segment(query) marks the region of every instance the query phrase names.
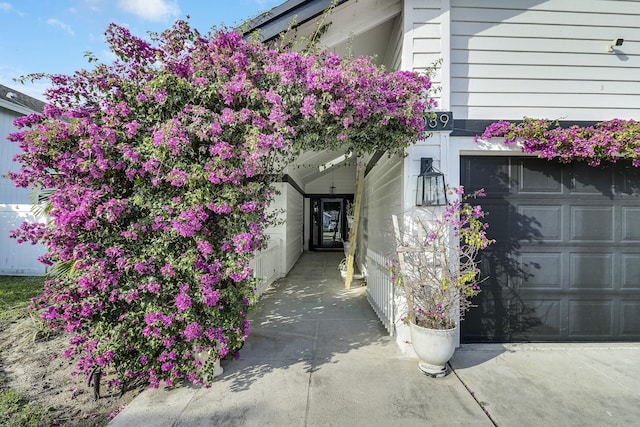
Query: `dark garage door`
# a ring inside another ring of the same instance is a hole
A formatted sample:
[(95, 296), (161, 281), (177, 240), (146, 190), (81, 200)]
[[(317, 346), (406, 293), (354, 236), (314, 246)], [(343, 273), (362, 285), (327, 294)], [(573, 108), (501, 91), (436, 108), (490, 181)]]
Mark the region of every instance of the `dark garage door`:
[(595, 168), (582, 163), (567, 164), (527, 157), (474, 157), (461, 158), (461, 181), (467, 191), (484, 188), (488, 196), (478, 201), (488, 213), (489, 235), (497, 241), (482, 258), (482, 273), (489, 276), (461, 328), (463, 342), (558, 341), (631, 341), (640, 339), (640, 171), (624, 161)]

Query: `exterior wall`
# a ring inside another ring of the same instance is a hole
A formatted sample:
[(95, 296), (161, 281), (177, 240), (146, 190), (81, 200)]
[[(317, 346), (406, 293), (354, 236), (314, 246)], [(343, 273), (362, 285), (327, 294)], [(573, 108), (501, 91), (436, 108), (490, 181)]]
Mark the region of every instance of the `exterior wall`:
[(395, 252), (395, 239), (392, 223), (392, 215), (401, 215), (403, 210), (404, 162), (400, 157), (389, 158), (385, 156), (381, 158), (375, 166), (365, 178), (356, 254), (356, 261), (359, 269), (367, 279), (367, 294), (369, 302), (390, 334), (394, 334), (397, 328), (401, 325), (402, 312), (396, 308), (402, 303), (397, 301), (398, 293), (391, 280), (389, 268)]
[(272, 210), (281, 211), (279, 218), (281, 222), (279, 225), (269, 228), (266, 232), (272, 239), (281, 242), (280, 267), (279, 269), (281, 276), (286, 275), (290, 270), (303, 252), (303, 242), (302, 231), (303, 233), (304, 203), (303, 196), (292, 186), (288, 183), (276, 183), (275, 185), (280, 194), (276, 195), (272, 205)]
[(13, 125), (14, 120), (23, 115), (13, 111), (0, 107), (0, 203), (29, 205), (30, 201), (29, 196), (31, 191), (20, 188), (16, 188), (14, 183), (10, 179), (6, 177), (7, 172), (12, 171), (16, 171), (20, 168), (13, 162), (13, 157), (20, 152), (18, 144), (7, 140), (8, 135), (18, 130)]
[(424, 72), (439, 63), (435, 73), (432, 77), (433, 87), (443, 88), (434, 97), (438, 102), (438, 109), (445, 110), (449, 108), (449, 98), (448, 94), (449, 80), (449, 59), (448, 55), (449, 45), (449, 0), (405, 0), (404, 13), (404, 36), (401, 69)]
[[(609, 1), (587, 0), (576, 2), (564, 0), (533, 0), (523, 1), (491, 0), (480, 2), (472, 0), (451, 0), (451, 84), (445, 88), (451, 91), (451, 107), (456, 118), (489, 119), (520, 119), (524, 116), (574, 120), (604, 120), (614, 118), (637, 118), (640, 111), (637, 99), (640, 94), (640, 82), (637, 78), (640, 71), (640, 3), (633, 1)], [(613, 53), (607, 53), (607, 45), (615, 38), (624, 38), (624, 43)]]
[(285, 225), (286, 229), (285, 251), (285, 269), (283, 270), (285, 274), (289, 272), (303, 252), (303, 235), (304, 213), (304, 197), (288, 183), (287, 185), (286, 201), (287, 199), (286, 221)]
[(46, 249), (41, 245), (33, 246), (29, 244), (18, 245), (15, 240), (9, 238), (10, 231), (18, 228), (23, 221), (35, 221), (36, 219), (31, 212), (30, 190), (15, 187), (13, 181), (6, 177), (7, 172), (19, 170), (17, 166), (12, 160), (14, 156), (20, 152), (18, 144), (7, 141), (7, 136), (17, 130), (13, 125), (13, 121), (24, 114), (0, 107), (0, 275), (42, 275), (46, 273), (46, 267), (36, 260), (39, 256), (44, 254)]
[(404, 165), (402, 159), (383, 157), (365, 178), (363, 199), (358, 234), (357, 261), (361, 271), (366, 272), (367, 268), (366, 252), (370, 249), (388, 259), (392, 258), (395, 248), (393, 230), (391, 218), (393, 214), (400, 215), (403, 210), (403, 171)]
[[(402, 68), (408, 70), (424, 70), (440, 58), (443, 64), (433, 80), (443, 88), (438, 96), (440, 110), (451, 110), (455, 120), (520, 120), (525, 116), (569, 120), (587, 120), (600, 121), (615, 118), (638, 118), (640, 87), (637, 77), (640, 66), (640, 24), (640, 3), (633, 1), (607, 1), (585, 0), (577, 8), (575, 2), (564, 0), (525, 0), (516, 2), (505, 0), (404, 0), (404, 45)], [(439, 133), (409, 149), (405, 161), (404, 208), (415, 206), (415, 182), (419, 169), (419, 157), (432, 157), (436, 168), (444, 172), (447, 185), (456, 186), (460, 184), (460, 156), (467, 154), (499, 155), (521, 153), (517, 147), (506, 147), (498, 141), (473, 142), (473, 136), (452, 136), (448, 133)], [(612, 53), (607, 53), (607, 47), (616, 37), (626, 40)]]

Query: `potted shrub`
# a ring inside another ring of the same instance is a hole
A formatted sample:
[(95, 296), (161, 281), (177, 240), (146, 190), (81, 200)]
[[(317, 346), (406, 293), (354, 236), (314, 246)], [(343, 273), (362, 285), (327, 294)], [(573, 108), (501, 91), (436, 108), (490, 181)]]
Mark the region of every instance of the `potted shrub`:
[(481, 220), (486, 214), (479, 205), (471, 205), (466, 199), (484, 196), (483, 189), (465, 197), (463, 187), (452, 190), (463, 197), (455, 198), (442, 208), (423, 212), (429, 217), (420, 217), (406, 226), (403, 233), (400, 229), (397, 217), (393, 218), (396, 237), (397, 258), (392, 266), (394, 283), (404, 288), (407, 302), (407, 315), (405, 320), (409, 323), (413, 347), (419, 359), (419, 367), (422, 372), (435, 377), (444, 376), (447, 372), (446, 364), (454, 353), (456, 331), (465, 313), (472, 305), (470, 301), (480, 290), (480, 284), (484, 279), (479, 276), (479, 253), (494, 241), (487, 238), (485, 230), (489, 226)]

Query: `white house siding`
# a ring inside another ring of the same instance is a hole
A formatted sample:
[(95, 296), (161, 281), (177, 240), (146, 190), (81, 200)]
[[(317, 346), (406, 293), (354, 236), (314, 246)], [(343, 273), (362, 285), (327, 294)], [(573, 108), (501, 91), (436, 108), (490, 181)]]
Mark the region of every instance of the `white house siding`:
[(303, 195), (298, 192), (291, 184), (287, 184), (286, 201), (287, 199), (286, 224), (286, 236), (285, 245), (286, 249), (285, 258), (285, 273), (289, 272), (303, 252), (303, 235), (304, 213), (304, 200)]
[(396, 326), (402, 322), (397, 318), (396, 299), (397, 293), (391, 282), (389, 268), (395, 252), (395, 239), (391, 219), (392, 215), (400, 215), (403, 209), (403, 178), (404, 161), (397, 157), (391, 158), (385, 157), (381, 158), (365, 179), (356, 255), (359, 268), (367, 277), (367, 294), (369, 302), (390, 334), (395, 334)]
[(402, 159), (396, 157), (390, 158), (384, 155), (366, 177), (364, 190), (358, 239), (358, 264), (366, 267), (366, 250), (371, 249), (385, 257), (391, 257), (395, 250), (394, 239), (391, 216), (401, 214), (403, 207), (402, 203), (403, 197), (403, 171), (404, 165)]
[[(448, 10), (449, 4), (448, 0), (405, 0), (404, 13), (404, 46), (402, 58), (401, 69), (421, 72), (425, 72), (440, 61), (435, 73), (432, 77), (434, 88), (446, 88), (448, 84)], [(446, 90), (434, 93), (434, 97), (438, 103), (440, 109), (447, 109), (449, 101)]]
[[(473, 0), (451, 0), (451, 85), (451, 106), (456, 118), (485, 119), (520, 119), (524, 116), (574, 120), (604, 120), (612, 118), (638, 118), (640, 111), (640, 82), (637, 77), (640, 70), (640, 1), (565, 0), (533, 1), (488, 0), (480, 2)], [(616, 38), (624, 38), (624, 45), (615, 48), (616, 53), (607, 53), (607, 46)]]
[(279, 272), (281, 277), (290, 271), (293, 266), (303, 252), (303, 241), (302, 239), (304, 210), (303, 207), (303, 197), (290, 183), (276, 183), (275, 186), (279, 193), (274, 199), (271, 208), (276, 211), (280, 211), (279, 219), (282, 221), (277, 226), (269, 228), (266, 232), (271, 238), (279, 243), (281, 248)]
[(21, 188), (16, 188), (15, 184), (6, 176), (9, 171), (17, 171), (19, 168), (12, 160), (14, 156), (20, 152), (17, 142), (11, 142), (6, 139), (9, 135), (17, 130), (13, 124), (14, 120), (23, 115), (0, 107), (0, 136), (1, 140), (0, 145), (0, 203), (25, 204), (30, 204), (29, 191)]
[(12, 160), (14, 156), (20, 152), (18, 144), (7, 140), (8, 135), (16, 131), (13, 122), (16, 118), (24, 115), (0, 106), (0, 275), (43, 275), (46, 271), (45, 266), (37, 261), (38, 257), (46, 252), (42, 245), (35, 246), (28, 244), (18, 245), (15, 240), (9, 238), (10, 231), (18, 228), (23, 221), (35, 221), (36, 219), (31, 212), (30, 191), (22, 188), (16, 188), (14, 183), (6, 176), (9, 171), (17, 171), (18, 167)]

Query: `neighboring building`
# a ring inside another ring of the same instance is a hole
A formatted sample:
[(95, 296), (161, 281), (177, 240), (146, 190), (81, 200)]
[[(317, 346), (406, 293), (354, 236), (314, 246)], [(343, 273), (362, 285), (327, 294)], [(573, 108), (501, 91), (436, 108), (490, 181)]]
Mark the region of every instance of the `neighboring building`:
[(12, 161), (13, 157), (20, 152), (18, 144), (7, 140), (7, 136), (17, 130), (13, 123), (16, 118), (35, 112), (41, 112), (45, 103), (0, 84), (0, 275), (43, 275), (46, 271), (45, 266), (37, 261), (38, 256), (44, 254), (45, 250), (41, 245), (33, 246), (28, 244), (18, 245), (15, 240), (9, 238), (10, 231), (18, 228), (23, 221), (27, 220), (32, 221), (36, 219), (31, 212), (30, 190), (16, 188), (14, 183), (5, 175), (10, 171), (17, 171), (19, 166)]
[[(488, 124), (500, 120), (521, 120), (523, 116), (558, 119), (565, 125), (571, 122), (591, 123), (615, 118), (640, 119), (640, 1), (587, 0), (577, 3), (564, 0), (356, 0), (346, 0), (337, 5), (321, 43), (334, 52), (373, 55), (389, 69), (421, 71), (441, 59), (434, 81), (442, 90), (437, 94), (440, 110), (453, 112), (454, 130), (438, 133), (410, 148), (406, 158), (375, 157), (368, 160), (363, 207), (356, 252), (358, 268), (367, 276), (368, 298), (389, 331), (402, 347), (407, 336), (387, 269), (395, 249), (390, 216), (415, 211), (416, 181), (422, 157), (430, 157), (451, 186), (463, 185), (469, 190), (485, 187), (488, 197), (481, 203), (489, 211), (490, 233), (497, 241), (483, 261), (483, 268), (490, 277), (477, 304), (462, 325), (462, 341), (623, 341), (640, 339), (640, 171), (623, 161), (594, 168), (579, 164), (563, 164), (523, 155), (517, 147), (507, 147), (499, 141), (473, 142)], [(355, 188), (355, 166), (332, 167), (320, 172), (317, 167), (345, 153), (305, 153), (288, 172), (280, 200), (288, 221), (281, 234), (286, 247), (286, 266), (291, 267), (303, 249), (321, 249), (334, 243), (322, 241), (324, 212), (351, 199)], [(297, 15), (297, 35), (309, 34), (329, 0), (289, 0), (253, 22), (266, 40), (275, 36)]]

